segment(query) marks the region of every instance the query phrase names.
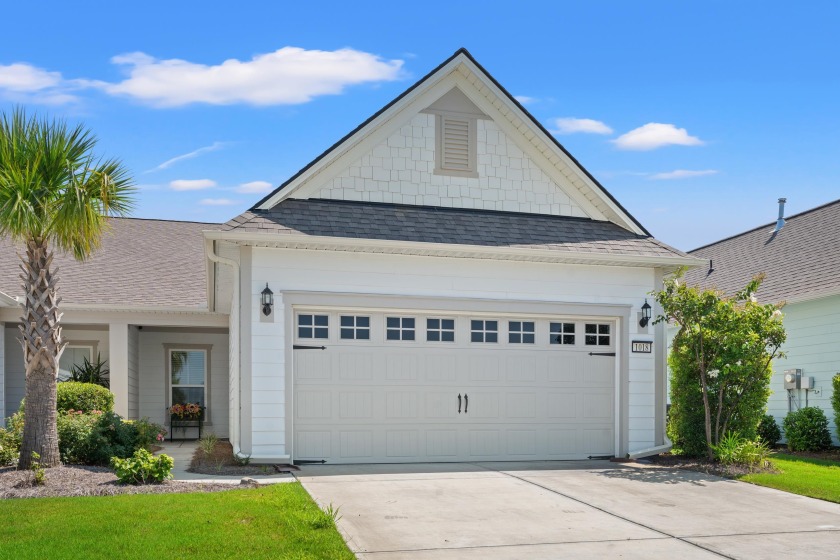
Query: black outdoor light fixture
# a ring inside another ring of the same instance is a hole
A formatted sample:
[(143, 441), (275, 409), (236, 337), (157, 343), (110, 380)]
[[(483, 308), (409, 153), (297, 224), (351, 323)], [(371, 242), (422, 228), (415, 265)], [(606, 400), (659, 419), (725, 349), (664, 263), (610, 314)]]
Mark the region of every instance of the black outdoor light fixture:
[(266, 287), (261, 293), (261, 299), (262, 311), (265, 316), (270, 315), (272, 311), (273, 301), (273, 292), (269, 288), (266, 282)]
[(645, 298), (645, 302), (641, 309), (642, 311), (642, 317), (639, 322), (639, 324), (643, 329), (647, 326), (650, 320), (652, 308)]

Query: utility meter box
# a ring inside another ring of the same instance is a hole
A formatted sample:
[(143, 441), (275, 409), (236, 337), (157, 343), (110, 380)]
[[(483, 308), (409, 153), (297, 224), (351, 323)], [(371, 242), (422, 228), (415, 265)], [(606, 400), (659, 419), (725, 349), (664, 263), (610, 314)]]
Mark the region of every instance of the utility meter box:
[(802, 374), (802, 369), (790, 369), (784, 371), (784, 386), (786, 390), (799, 389), (801, 388)]
[(814, 390), (814, 377), (800, 377), (801, 381), (800, 384), (802, 389), (809, 390)]

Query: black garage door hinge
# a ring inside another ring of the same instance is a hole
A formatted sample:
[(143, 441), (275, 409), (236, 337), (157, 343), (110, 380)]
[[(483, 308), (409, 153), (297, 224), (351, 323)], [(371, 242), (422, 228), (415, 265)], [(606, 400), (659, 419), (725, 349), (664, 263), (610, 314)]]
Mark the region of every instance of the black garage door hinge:
[(293, 349), (296, 350), (324, 350), (327, 348), (324, 346), (319, 346), (297, 345), (293, 345)]
[(589, 356), (612, 356), (612, 357), (616, 356), (616, 352), (591, 352), (590, 351)]
[(297, 465), (314, 464), (325, 464), (326, 460), (322, 459), (320, 460), (295, 460), (294, 459), (293, 464)]

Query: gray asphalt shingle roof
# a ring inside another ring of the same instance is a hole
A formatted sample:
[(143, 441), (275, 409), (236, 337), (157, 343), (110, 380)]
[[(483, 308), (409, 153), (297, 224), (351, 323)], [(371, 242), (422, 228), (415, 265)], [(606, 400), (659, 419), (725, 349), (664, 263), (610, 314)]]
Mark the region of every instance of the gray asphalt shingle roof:
[[(206, 308), (206, 275), (203, 230), (219, 229), (221, 224), (123, 218), (113, 218), (111, 222), (111, 229), (103, 236), (101, 248), (82, 264), (69, 255), (56, 253), (54, 262), (59, 267), (60, 291), (64, 303), (81, 304), (98, 304), (157, 307), (164, 306)], [(18, 254), (22, 247), (6, 238), (0, 238), (0, 290), (12, 296), (22, 295)]]
[(686, 257), (683, 253), (647, 236), (637, 235), (610, 222), (555, 216), (506, 212), (318, 199), (287, 199), (268, 211), (251, 210), (225, 223), (223, 230), (250, 231), (259, 233), (296, 234), (345, 238), (387, 240), (500, 247), (512, 247), (656, 257)]
[(767, 277), (756, 295), (762, 301), (770, 303), (808, 299), (840, 292), (840, 199), (822, 206), (788, 217), (783, 228), (774, 237), (775, 222), (691, 251), (690, 255), (713, 260), (713, 272), (709, 273), (707, 266), (688, 271), (685, 279), (689, 284), (717, 288), (730, 295), (742, 288), (754, 275), (763, 272)]

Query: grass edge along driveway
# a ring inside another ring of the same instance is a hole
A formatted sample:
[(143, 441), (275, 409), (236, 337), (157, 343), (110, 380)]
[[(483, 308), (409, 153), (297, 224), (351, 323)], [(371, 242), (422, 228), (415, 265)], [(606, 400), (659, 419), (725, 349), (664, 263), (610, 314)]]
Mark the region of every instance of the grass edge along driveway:
[(766, 473), (756, 473), (748, 474), (738, 477), (739, 480), (801, 495), (833, 502), (840, 503), (840, 462), (802, 457), (779, 453), (770, 456), (770, 461), (780, 473), (776, 474)]
[(263, 486), (255, 489), (209, 493), (128, 495), (101, 497), (45, 498), (0, 500), (0, 559), (131, 559), (165, 558), (210, 559), (222, 558), (351, 559), (356, 558), (348, 549), (330, 516), (322, 512), (300, 484), (296, 482)]

